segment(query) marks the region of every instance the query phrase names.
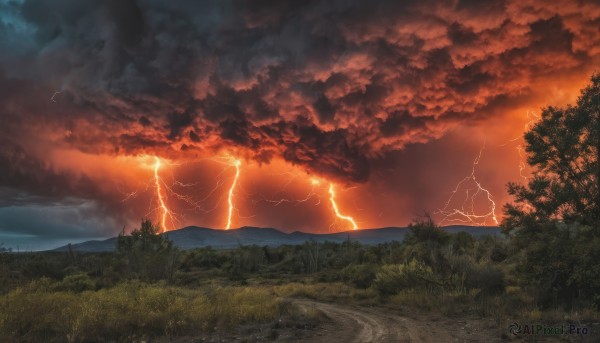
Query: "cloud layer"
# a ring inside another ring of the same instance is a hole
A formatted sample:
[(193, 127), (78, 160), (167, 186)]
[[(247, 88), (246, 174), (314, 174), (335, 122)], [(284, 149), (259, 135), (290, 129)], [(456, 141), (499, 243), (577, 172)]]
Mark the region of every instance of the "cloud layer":
[[(551, 4), (540, 0), (467, 1), (200, 1), (113, 0), (108, 1), (0, 1), (0, 122), (2, 167), (0, 185), (6, 193), (60, 199), (76, 197), (94, 199), (109, 213), (121, 212), (109, 185), (77, 170), (58, 170), (50, 156), (55, 149), (74, 149), (88, 154), (113, 156), (155, 154), (174, 160), (191, 159), (229, 153), (264, 165), (280, 158), (301, 169), (344, 184), (367, 184), (389, 166), (391, 157), (412, 146), (437, 140), (456, 127), (475, 126), (505, 116), (510, 110), (536, 101), (565, 77), (591, 72), (600, 59), (600, 4), (593, 1), (556, 1)], [(13, 195), (4, 202), (18, 201)]]

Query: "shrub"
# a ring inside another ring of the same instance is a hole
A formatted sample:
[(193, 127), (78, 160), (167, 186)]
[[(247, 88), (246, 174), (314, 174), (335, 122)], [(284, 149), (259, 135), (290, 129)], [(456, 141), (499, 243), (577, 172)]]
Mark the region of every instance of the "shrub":
[(397, 294), (400, 290), (413, 288), (428, 289), (437, 284), (432, 269), (414, 260), (407, 264), (383, 265), (376, 275), (373, 285), (378, 292), (383, 295), (390, 295)]
[(466, 254), (472, 251), (474, 247), (475, 243), (475, 239), (469, 233), (463, 232), (458, 232), (458, 233), (451, 235), (451, 242), (452, 250), (455, 254), (460, 255)]
[(436, 225), (430, 217), (426, 217), (424, 221), (417, 221), (409, 225), (410, 232), (406, 235), (403, 246), (404, 263), (415, 259), (430, 267), (436, 271), (443, 271), (447, 269), (447, 264), (446, 255), (448, 250), (452, 248), (449, 245), (451, 236), (442, 229)]
[(449, 258), (450, 270), (450, 276), (448, 286), (455, 290), (462, 292), (474, 289), (478, 289), (483, 290), (481, 294), (492, 295), (499, 294), (504, 292), (505, 284), (504, 273), (497, 267), (490, 264), (479, 264), (474, 262), (473, 259), (466, 256), (452, 256)]
[(84, 291), (91, 290), (95, 289), (95, 283), (86, 273), (80, 273), (66, 276), (62, 281), (53, 285), (53, 288), (58, 291), (66, 291), (79, 293)]
[(600, 308), (600, 266), (597, 262), (600, 258), (600, 236), (595, 228), (586, 225), (557, 223), (550, 223), (518, 232), (515, 237), (513, 243), (522, 249), (523, 258), (519, 262), (517, 270), (522, 279), (534, 290), (540, 305), (548, 306), (565, 305), (569, 307), (581, 301), (587, 305), (591, 303)]
[(492, 249), (490, 255), (490, 260), (497, 263), (502, 262), (506, 260), (508, 256), (508, 250), (506, 246), (504, 245), (495, 244)]
[(505, 289), (505, 285), (504, 274), (499, 268), (489, 265), (477, 266), (479, 265), (472, 265), (467, 272), (466, 275), (464, 284), (466, 289), (481, 289), (481, 295), (494, 295), (503, 293)]
[(377, 266), (370, 264), (360, 264), (358, 265), (351, 265), (343, 269), (341, 273), (343, 280), (352, 284), (358, 288), (364, 289), (370, 287), (372, 283), (376, 276)]

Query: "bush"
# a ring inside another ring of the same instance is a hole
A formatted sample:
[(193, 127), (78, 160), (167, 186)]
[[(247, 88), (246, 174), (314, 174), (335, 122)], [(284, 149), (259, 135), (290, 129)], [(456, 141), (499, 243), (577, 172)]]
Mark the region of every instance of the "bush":
[(61, 282), (54, 284), (53, 288), (58, 291), (64, 291), (73, 292), (77, 293), (89, 290), (94, 290), (96, 286), (94, 282), (86, 273), (82, 273), (66, 276)]
[(539, 303), (544, 306), (565, 305), (569, 307), (581, 301), (587, 305), (592, 304), (600, 308), (600, 266), (598, 262), (600, 258), (600, 235), (595, 228), (574, 223), (569, 225), (560, 222), (537, 226), (520, 231), (516, 234), (513, 243), (522, 250), (522, 258), (517, 266), (517, 270), (522, 279), (534, 290)]
[(504, 273), (498, 268), (493, 266), (487, 265), (482, 266), (474, 265), (467, 271), (464, 284), (466, 289), (481, 289), (481, 295), (495, 295), (504, 293), (505, 287)]
[(451, 236), (446, 232), (435, 224), (431, 218), (427, 217), (425, 221), (417, 221), (409, 225), (410, 232), (407, 234), (403, 243), (403, 254), (405, 263), (414, 259), (433, 269), (435, 271), (442, 272), (447, 269), (447, 262), (446, 258), (447, 252), (452, 249), (449, 246)]
[(383, 295), (392, 295), (397, 294), (400, 290), (413, 288), (422, 289), (431, 289), (431, 287), (437, 284), (432, 269), (414, 260), (407, 264), (383, 265), (376, 275), (373, 285), (378, 292)]
[(490, 254), (490, 260), (493, 262), (499, 263), (505, 261), (508, 257), (508, 250), (506, 246), (497, 244), (493, 246), (493, 247)]
[(476, 264), (473, 259), (466, 256), (452, 256), (449, 258), (450, 270), (450, 277), (448, 285), (453, 289), (462, 292), (474, 289), (480, 289), (482, 295), (493, 295), (503, 293), (505, 288), (505, 284), (504, 273), (499, 268), (489, 264)]
[(467, 254), (473, 250), (475, 243), (475, 239), (469, 233), (463, 232), (458, 232), (458, 233), (451, 235), (451, 242), (452, 250), (454, 254), (461, 255)]
[(366, 289), (366, 288), (370, 287), (376, 275), (377, 267), (376, 265), (368, 264), (361, 264), (357, 265), (351, 265), (343, 269), (341, 273), (343, 280), (352, 284), (358, 288)]

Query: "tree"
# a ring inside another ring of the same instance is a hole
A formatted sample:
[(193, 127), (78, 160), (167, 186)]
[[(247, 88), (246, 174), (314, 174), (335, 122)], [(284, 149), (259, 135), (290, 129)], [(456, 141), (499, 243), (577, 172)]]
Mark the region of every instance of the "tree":
[(591, 77), (591, 82), (581, 93), (575, 106), (567, 106), (563, 108), (549, 107), (543, 109), (541, 119), (524, 135), (528, 162), (534, 169), (534, 174), (527, 185), (509, 183), (508, 192), (515, 197), (515, 204), (505, 204), (505, 217), (502, 223), (503, 231), (512, 236), (512, 242), (522, 254), (517, 270), (527, 284), (535, 289), (541, 304), (561, 304), (574, 305), (576, 300), (593, 301), (600, 309), (600, 268), (597, 261), (600, 256), (600, 166), (599, 162), (600, 144), (600, 73)]
[(515, 197), (515, 204), (506, 204), (505, 209), (506, 217), (503, 223), (504, 230), (508, 232), (518, 228), (529, 227), (536, 224), (557, 221), (590, 225), (600, 229), (600, 193), (599, 189), (600, 171), (599, 159), (600, 143), (600, 73), (592, 76), (591, 83), (581, 93), (576, 105), (563, 108), (549, 107), (543, 109), (541, 119), (524, 135), (528, 162), (534, 169), (534, 175), (527, 186), (515, 183), (509, 183), (508, 192)]
[(447, 259), (445, 255), (445, 250), (447, 250), (447, 246), (450, 242), (451, 236), (436, 224), (427, 213), (424, 218), (415, 220), (409, 224), (409, 233), (404, 237), (403, 248), (403, 253), (405, 261), (409, 261), (415, 259), (433, 268), (437, 271), (442, 271), (447, 270)]
[(171, 278), (175, 269), (175, 265), (178, 255), (177, 250), (169, 239), (164, 234), (159, 234), (160, 228), (152, 223), (150, 219), (143, 219), (140, 228), (133, 230), (129, 236), (120, 234), (117, 240), (117, 254), (123, 258), (131, 274), (137, 274), (143, 278), (158, 279), (166, 277)]
[(125, 253), (135, 247), (136, 248), (143, 252), (154, 252), (164, 250), (168, 250), (172, 248), (172, 242), (165, 236), (160, 234), (160, 226), (154, 225), (150, 219), (142, 219), (141, 225), (139, 229), (134, 229), (129, 237), (123, 234), (120, 234), (117, 240), (117, 253)]

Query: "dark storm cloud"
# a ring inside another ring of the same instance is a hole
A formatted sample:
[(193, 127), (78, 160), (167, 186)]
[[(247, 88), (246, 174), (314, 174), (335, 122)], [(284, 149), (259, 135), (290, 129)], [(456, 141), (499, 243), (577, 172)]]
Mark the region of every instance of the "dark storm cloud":
[[(29, 154), (26, 150), (38, 144), (57, 144), (90, 153), (115, 154), (155, 153), (175, 158), (183, 151), (199, 151), (208, 154), (230, 149), (264, 163), (277, 156), (319, 175), (346, 182), (364, 182), (383, 157), (405, 148), (410, 143), (422, 143), (443, 136), (449, 127), (464, 122), (473, 122), (497, 115), (509, 105), (526, 102), (536, 78), (567, 73), (598, 62), (600, 54), (599, 3), (591, 1), (558, 1), (550, 3), (538, 0), (460, 1), (198, 1), (118, 0), (105, 1), (51, 0), (0, 1), (0, 131), (2, 135), (0, 185), (61, 198), (69, 195), (92, 199), (103, 193), (82, 176), (75, 181), (55, 174), (42, 155)], [(48, 188), (51, 183), (66, 185), (58, 191)], [(28, 158), (15, 162), (20, 153)]]
[(70, 175), (53, 172), (51, 165), (30, 155), (19, 146), (9, 147), (4, 145), (3, 150), (0, 154), (0, 165), (5, 166), (9, 166), (0, 176), (0, 184), (22, 190), (36, 193), (37, 195), (58, 198), (69, 197), (76, 190), (81, 191), (84, 195), (95, 187), (95, 183), (91, 180), (85, 177), (79, 178), (75, 178)]
[(50, 162), (43, 161), (40, 157), (29, 154), (21, 147), (4, 144), (0, 154), (0, 166), (6, 166), (0, 176), (0, 207), (35, 205), (72, 206), (84, 201), (99, 201), (94, 205), (94, 209), (104, 215), (114, 216), (119, 213), (120, 205), (113, 200), (123, 195), (117, 194), (115, 189), (107, 188), (87, 175), (73, 171), (56, 170)]
[(42, 205), (30, 204), (26, 206), (20, 206), (0, 207), (0, 239), (9, 234), (16, 234), (32, 236), (39, 239), (58, 238), (92, 238), (105, 236), (114, 232), (113, 227), (118, 226), (114, 221), (102, 215), (102, 210), (97, 207), (97, 203), (93, 201), (80, 201), (76, 204), (55, 204), (47, 203)]

